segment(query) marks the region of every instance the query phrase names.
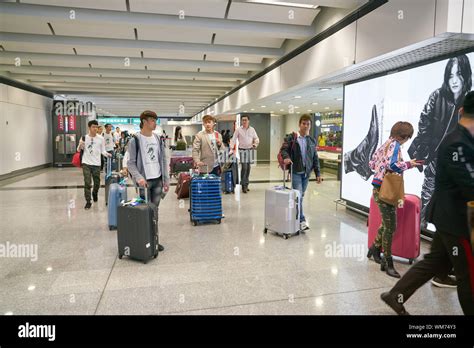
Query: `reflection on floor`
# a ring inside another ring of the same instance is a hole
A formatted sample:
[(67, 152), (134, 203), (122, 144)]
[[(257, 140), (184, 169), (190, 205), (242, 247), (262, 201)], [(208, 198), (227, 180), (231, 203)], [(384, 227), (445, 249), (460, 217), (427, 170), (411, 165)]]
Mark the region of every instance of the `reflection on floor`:
[[(264, 191), (273, 183), (250, 184), (251, 191), (236, 202), (233, 195), (223, 196), (225, 218), (221, 225), (192, 226), (189, 221), (187, 199), (181, 204), (171, 192), (160, 206), (160, 241), (167, 249), (148, 264), (117, 258), (116, 232), (108, 231), (104, 192), (100, 189), (99, 200), (88, 212), (83, 209), (84, 203), (81, 172), (72, 168), (65, 169), (49, 168), (10, 181), (0, 187), (0, 240), (3, 245), (32, 245), (37, 247), (37, 255), (30, 254), (30, 258), (0, 257), (0, 314), (284, 314), (365, 314), (382, 315), (393, 314), (379, 299), (379, 294), (393, 286), (396, 280), (381, 272), (375, 262), (365, 259), (367, 231), (365, 219), (342, 208), (337, 210), (333, 201), (338, 198), (339, 184), (331, 174), (322, 185), (310, 182), (304, 207), (311, 229), (305, 234), (285, 240), (272, 234), (263, 235)], [(406, 306), (412, 314), (462, 314), (455, 290), (434, 288), (429, 282), (415, 294)], [(281, 179), (281, 171), (274, 164), (252, 168), (252, 180)], [(409, 268), (407, 264), (399, 262), (395, 265), (402, 274)], [(328, 253), (339, 247), (347, 248), (345, 255)], [(423, 252), (429, 245), (423, 241)], [(129, 188), (129, 195), (133, 195), (133, 188)]]

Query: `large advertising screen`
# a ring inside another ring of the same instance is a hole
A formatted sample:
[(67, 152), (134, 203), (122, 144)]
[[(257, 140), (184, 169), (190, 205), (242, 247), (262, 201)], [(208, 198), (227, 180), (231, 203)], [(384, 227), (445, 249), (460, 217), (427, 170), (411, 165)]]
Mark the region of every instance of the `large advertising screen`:
[(402, 146), (402, 154), (405, 161), (412, 159), (426, 160), (422, 168), (405, 171), (405, 192), (422, 198), (422, 223), (427, 206), (434, 190), (434, 179), (436, 172), (436, 157), (438, 146), (448, 132), (454, 128), (459, 119), (459, 109), (465, 94), (472, 89), (474, 62), (474, 52), (466, 54), (460, 54), (444, 60), (345, 86), (344, 91), (344, 128), (343, 141), (344, 151), (341, 194), (342, 199), (368, 208), (371, 202), (373, 173), (369, 167), (368, 163), (376, 149), (389, 138), (391, 127), (398, 121), (407, 121), (413, 125), (415, 132), (413, 138)]

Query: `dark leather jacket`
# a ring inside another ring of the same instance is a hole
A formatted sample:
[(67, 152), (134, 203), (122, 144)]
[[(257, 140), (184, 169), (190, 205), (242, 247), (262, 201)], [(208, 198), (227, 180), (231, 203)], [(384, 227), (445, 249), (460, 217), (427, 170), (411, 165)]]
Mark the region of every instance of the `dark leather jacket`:
[[(441, 143), (448, 133), (452, 131), (456, 126), (459, 120), (458, 111), (462, 104), (456, 105), (452, 93), (448, 92), (445, 89), (441, 88), (433, 92), (430, 96), (421, 114), (418, 129), (418, 133), (408, 150), (408, 153), (412, 159), (425, 160), (425, 164), (428, 164), (436, 158), (436, 154)], [(459, 98), (461, 103), (463, 98)]]
[(292, 133), (285, 136), (284, 142), (280, 150), (283, 159), (291, 158), (293, 165), (293, 172), (296, 173), (305, 172), (308, 178), (313, 170), (317, 178), (320, 176), (320, 168), (319, 159), (316, 148), (317, 146), (316, 140), (312, 136), (307, 136), (306, 139), (306, 163), (303, 164), (302, 160), (301, 149), (299, 145), (298, 141), (296, 141), (297, 133)]
[(467, 203), (474, 200), (474, 138), (467, 129), (458, 124), (453, 131), (445, 139), (442, 143), (439, 149), (438, 154), (435, 184), (435, 192), (433, 197), (430, 202), (428, 209), (428, 221), (433, 222), (438, 230), (444, 233), (465, 237), (469, 237), (467, 210)]

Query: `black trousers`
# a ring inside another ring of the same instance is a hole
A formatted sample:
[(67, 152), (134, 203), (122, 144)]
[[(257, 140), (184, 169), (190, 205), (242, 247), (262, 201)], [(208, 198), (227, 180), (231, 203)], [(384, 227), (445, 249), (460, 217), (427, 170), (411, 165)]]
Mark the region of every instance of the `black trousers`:
[(399, 303), (405, 303), (413, 294), (416, 290), (435, 276), (440, 277), (445, 277), (454, 265), (454, 272), (458, 283), (457, 290), (460, 304), (465, 315), (474, 315), (474, 257), (470, 241), (467, 237), (460, 237), (437, 230), (433, 239), (430, 253), (424, 255), (424, 259), (418, 262), (408, 270), (390, 291), (391, 294), (396, 297)]

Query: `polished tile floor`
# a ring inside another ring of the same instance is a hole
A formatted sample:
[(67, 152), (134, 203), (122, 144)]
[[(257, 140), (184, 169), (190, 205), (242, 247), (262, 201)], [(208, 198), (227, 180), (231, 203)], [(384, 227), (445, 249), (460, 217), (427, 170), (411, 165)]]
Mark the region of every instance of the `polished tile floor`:
[[(108, 231), (104, 192), (101, 188), (98, 202), (88, 211), (83, 210), (84, 202), (81, 171), (71, 168), (63, 169), (49, 168), (0, 183), (0, 244), (37, 246), (37, 257), (0, 257), (0, 314), (236, 314), (387, 315), (394, 314), (379, 299), (379, 294), (393, 286), (396, 280), (382, 273), (374, 262), (366, 260), (366, 222), (364, 218), (343, 208), (336, 209), (334, 201), (338, 197), (339, 184), (330, 173), (322, 185), (310, 182), (304, 207), (311, 229), (305, 234), (285, 240), (272, 234), (263, 235), (264, 190), (274, 183), (251, 183), (251, 192), (242, 196), (238, 203), (233, 195), (223, 195), (225, 218), (220, 225), (205, 225), (194, 227), (189, 223), (188, 200), (179, 201), (172, 192), (160, 205), (160, 240), (167, 250), (146, 265), (132, 260), (117, 258), (116, 232)], [(406, 306), (412, 314), (462, 314), (455, 290), (434, 288), (429, 282), (415, 294)], [(273, 163), (252, 168), (252, 180), (279, 180), (282, 172)], [(395, 265), (402, 274), (408, 269), (407, 263), (400, 262)], [(345, 248), (345, 254), (328, 254), (335, 248)], [(422, 242), (422, 251), (427, 251), (428, 243)], [(133, 188), (128, 189), (129, 196), (133, 196)]]

